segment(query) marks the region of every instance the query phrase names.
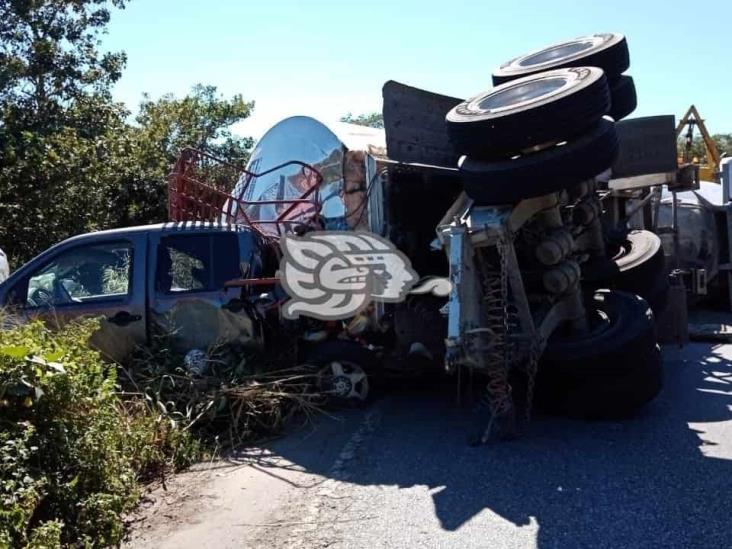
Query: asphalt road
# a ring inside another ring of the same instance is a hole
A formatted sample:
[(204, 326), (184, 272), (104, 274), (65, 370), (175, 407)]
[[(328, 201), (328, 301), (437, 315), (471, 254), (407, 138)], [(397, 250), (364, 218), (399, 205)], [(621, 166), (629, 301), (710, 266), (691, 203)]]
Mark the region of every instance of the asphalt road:
[(471, 449), (464, 442), (471, 413), (454, 405), (453, 391), (435, 388), (386, 395), (365, 410), (341, 412), (334, 417), (324, 417), (265, 448), (253, 448), (174, 479), (165, 490), (154, 491), (134, 527), (130, 547), (326, 547), (349, 548), (406, 547), (504, 548), (621, 548), (732, 547), (732, 345), (693, 344), (682, 349), (664, 349), (666, 380), (662, 394), (635, 419), (623, 422), (591, 423), (536, 417), (523, 438)]

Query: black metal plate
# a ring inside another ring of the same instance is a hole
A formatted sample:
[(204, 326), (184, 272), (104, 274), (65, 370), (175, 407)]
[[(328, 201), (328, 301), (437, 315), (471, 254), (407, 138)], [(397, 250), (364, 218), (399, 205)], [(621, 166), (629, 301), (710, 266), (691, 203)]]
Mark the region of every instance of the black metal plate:
[(390, 159), (398, 161), (452, 167), (456, 167), (459, 155), (453, 150), (446, 131), (445, 118), (447, 112), (463, 100), (441, 95), (405, 85), (394, 81), (388, 81), (383, 87), (383, 112), (386, 137), (387, 153)]
[(677, 151), (675, 127), (675, 117), (671, 115), (663, 115), (622, 120), (616, 123), (616, 127), (620, 144), (620, 152), (618, 158), (612, 168), (612, 178), (620, 178), (647, 174), (675, 172), (677, 168)]

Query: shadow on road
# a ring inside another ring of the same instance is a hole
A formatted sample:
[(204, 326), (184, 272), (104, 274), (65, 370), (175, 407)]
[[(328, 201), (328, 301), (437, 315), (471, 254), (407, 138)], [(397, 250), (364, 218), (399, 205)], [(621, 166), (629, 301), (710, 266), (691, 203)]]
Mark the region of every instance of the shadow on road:
[[(402, 487), (427, 486), (431, 491), (435, 514), (443, 530), (455, 531), (487, 510), (518, 526), (538, 524), (537, 546), (542, 548), (597, 547), (732, 547), (732, 429), (730, 425), (732, 398), (732, 346), (712, 348), (693, 345), (682, 350), (665, 349), (666, 384), (660, 396), (634, 420), (615, 423), (592, 423), (536, 417), (526, 435), (517, 441), (469, 449), (464, 441), (471, 414), (452, 405), (453, 391), (416, 392), (389, 396), (376, 405), (381, 416), (377, 427), (359, 449), (359, 458), (349, 465), (347, 482), (365, 486), (382, 485)], [(282, 456), (309, 471), (328, 476), (331, 461), (307, 444), (282, 443), (276, 449)]]

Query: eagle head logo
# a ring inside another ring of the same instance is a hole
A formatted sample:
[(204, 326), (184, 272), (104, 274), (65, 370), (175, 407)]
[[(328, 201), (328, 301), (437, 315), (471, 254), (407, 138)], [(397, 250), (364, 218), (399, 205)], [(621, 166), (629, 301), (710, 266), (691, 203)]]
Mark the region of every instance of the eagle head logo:
[(289, 235), (283, 237), (280, 243), (283, 254), (280, 266), (280, 279), (285, 290), (291, 298), (283, 308), (283, 315), (287, 318), (296, 318), (301, 314), (325, 320), (345, 319), (353, 316), (367, 306), (370, 301), (401, 302), (419, 278), (412, 268), (410, 261), (387, 240), (372, 233), (329, 231), (309, 233), (301, 237)]

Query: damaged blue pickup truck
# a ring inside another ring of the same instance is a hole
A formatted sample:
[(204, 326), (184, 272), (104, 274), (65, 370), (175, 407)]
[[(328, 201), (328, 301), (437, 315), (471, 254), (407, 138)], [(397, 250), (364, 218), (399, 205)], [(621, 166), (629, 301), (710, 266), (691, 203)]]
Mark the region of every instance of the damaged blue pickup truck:
[[(252, 344), (256, 339), (252, 314), (244, 314), (240, 288), (227, 288), (226, 282), (246, 276), (259, 277), (269, 261), (276, 261), (257, 233), (240, 226), (191, 222), (160, 224), (88, 233), (68, 239), (52, 247), (13, 273), (0, 287), (0, 304), (15, 315), (63, 321), (82, 316), (102, 317), (100, 331), (95, 334), (93, 344), (110, 358), (123, 361), (136, 346), (145, 344), (153, 327), (170, 335), (174, 346), (181, 352), (206, 348), (219, 341)], [(267, 300), (267, 293), (256, 296), (261, 303)]]

